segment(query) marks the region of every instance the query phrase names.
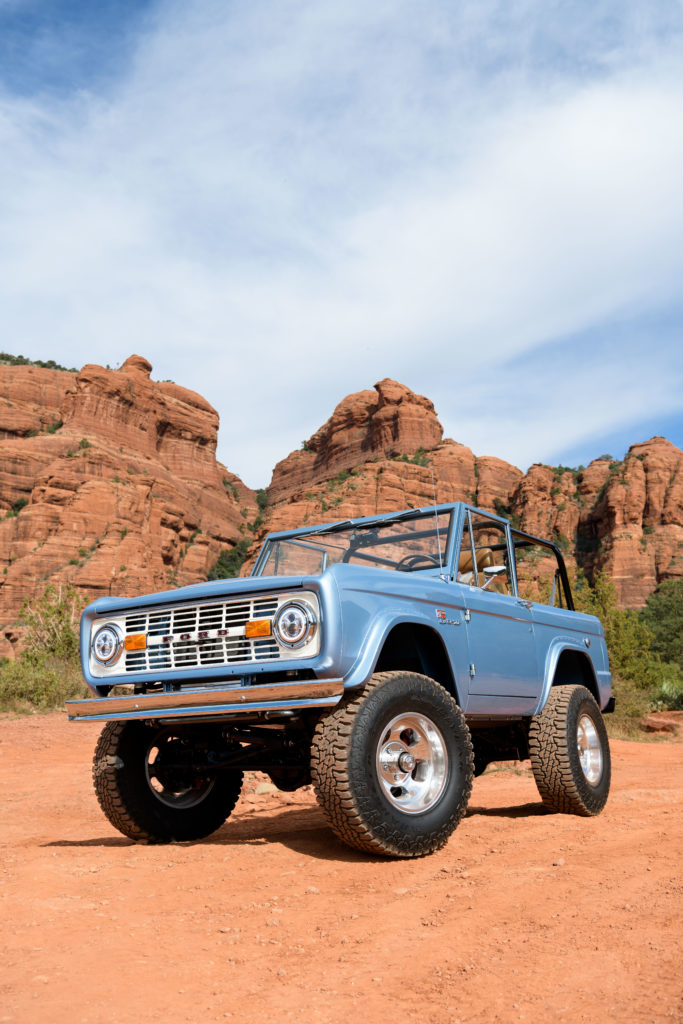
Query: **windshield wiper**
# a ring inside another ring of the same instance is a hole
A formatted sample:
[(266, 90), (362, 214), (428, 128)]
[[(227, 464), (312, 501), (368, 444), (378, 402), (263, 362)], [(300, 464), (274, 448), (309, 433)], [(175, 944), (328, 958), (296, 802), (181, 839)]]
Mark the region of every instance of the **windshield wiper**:
[(389, 525), (393, 522), (397, 522), (411, 517), (426, 514), (424, 510), (416, 509), (409, 509), (397, 514), (388, 514), (386, 519), (381, 518), (370, 523), (364, 524), (354, 523), (354, 521), (349, 519), (341, 521), (335, 523), (325, 524), (311, 531), (307, 532), (306, 536), (314, 536), (322, 533), (335, 532), (343, 530), (355, 525), (355, 530), (358, 531), (370, 530)]
[(349, 519), (335, 523), (326, 524), (316, 529), (307, 532), (305, 536), (314, 536), (322, 533), (335, 532), (353, 526), (353, 521)]

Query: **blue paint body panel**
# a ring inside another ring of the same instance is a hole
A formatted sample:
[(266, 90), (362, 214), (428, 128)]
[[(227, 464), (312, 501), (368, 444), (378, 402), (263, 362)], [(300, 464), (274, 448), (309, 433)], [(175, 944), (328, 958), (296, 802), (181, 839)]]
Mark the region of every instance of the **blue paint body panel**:
[[(426, 565), (411, 572), (339, 561), (316, 574), (291, 576), (260, 576), (274, 541), (307, 539), (310, 543), (298, 546), (315, 549), (315, 537), (334, 524), (268, 535), (251, 577), (203, 583), (162, 593), (126, 599), (100, 598), (87, 607), (81, 620), (81, 658), (85, 680), (96, 695), (104, 699), (113, 684), (135, 684), (139, 693), (151, 684), (161, 687), (260, 683), (301, 678), (302, 694), (308, 679), (341, 679), (347, 691), (364, 686), (381, 662), (392, 636), (419, 636), (429, 649), (441, 653), (456, 698), (468, 717), (501, 718), (538, 714), (556, 678), (558, 665), (570, 663), (592, 689), (601, 708), (607, 705), (612, 689), (603, 629), (598, 619), (571, 610), (518, 599), (515, 566), (509, 568), (509, 594), (457, 581), (462, 527), (467, 511), (490, 515), (457, 502), (433, 508), (346, 521), (344, 530), (413, 520), (421, 513), (450, 515), (448, 537), (438, 537), (440, 565)], [(166, 609), (175, 606), (297, 592), (311, 592), (319, 603), (319, 649), (312, 655), (289, 652), (286, 660), (204, 665), (153, 672), (119, 671), (104, 678), (93, 674), (90, 646), (94, 623), (100, 625), (142, 610)], [(510, 545), (510, 529), (500, 517), (490, 516), (506, 533)]]

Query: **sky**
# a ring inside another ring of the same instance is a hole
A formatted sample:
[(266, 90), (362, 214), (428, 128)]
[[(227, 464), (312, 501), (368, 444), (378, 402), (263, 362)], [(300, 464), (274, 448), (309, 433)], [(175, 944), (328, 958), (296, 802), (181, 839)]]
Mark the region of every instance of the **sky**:
[(213, 0), (0, 0), (0, 350), (77, 367), (89, 362), (118, 366), (133, 352), (151, 360), (154, 379), (171, 379), (204, 395), (220, 413), (218, 457), (251, 487), (267, 486), (273, 466), (314, 433), (344, 396), (390, 376), (433, 401), (447, 437), (526, 469), (534, 461), (578, 466), (607, 453), (621, 458), (629, 445), (659, 433), (683, 447), (683, 2), (677, 0)]

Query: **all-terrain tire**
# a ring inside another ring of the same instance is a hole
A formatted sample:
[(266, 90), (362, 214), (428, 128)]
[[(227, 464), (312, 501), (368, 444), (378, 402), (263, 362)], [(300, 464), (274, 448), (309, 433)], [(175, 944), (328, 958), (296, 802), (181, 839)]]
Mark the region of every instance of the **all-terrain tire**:
[(197, 840), (211, 834), (224, 823), (234, 808), (241, 790), (243, 775), (241, 771), (196, 770), (191, 764), (193, 760), (225, 745), (219, 730), (206, 727), (191, 732), (139, 721), (106, 723), (98, 741), (93, 760), (93, 778), (96, 795), (106, 818), (124, 835), (139, 842), (156, 843)]
[(443, 846), (464, 815), (471, 792), (474, 760), (469, 731), (462, 713), (455, 700), (436, 681), (414, 673), (395, 671), (376, 674), (360, 692), (319, 719), (313, 736), (311, 770), (315, 794), (334, 833), (349, 846), (371, 853), (408, 858), (424, 856)]
[(601, 712), (591, 693), (581, 685), (560, 685), (552, 688), (543, 711), (531, 720), (529, 735), (529, 747), (533, 774), (544, 804), (552, 810), (584, 816), (598, 815), (604, 807), (609, 793), (611, 775), (611, 761), (608, 737)]

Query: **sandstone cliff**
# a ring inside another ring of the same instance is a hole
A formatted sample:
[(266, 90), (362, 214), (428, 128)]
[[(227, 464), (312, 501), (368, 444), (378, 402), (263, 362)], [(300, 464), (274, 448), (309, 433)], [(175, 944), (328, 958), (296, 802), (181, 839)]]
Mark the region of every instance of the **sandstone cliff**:
[(222, 549), (240, 541), (258, 514), (254, 494), (216, 460), (218, 414), (202, 397), (173, 383), (151, 381), (151, 365), (140, 356), (131, 356), (118, 371), (87, 364), (78, 374), (27, 367), (0, 367), (0, 655), (9, 654), (20, 633), (15, 626), (24, 598), (41, 594), (47, 581), (72, 583), (88, 597), (112, 593), (127, 596), (204, 579)]

